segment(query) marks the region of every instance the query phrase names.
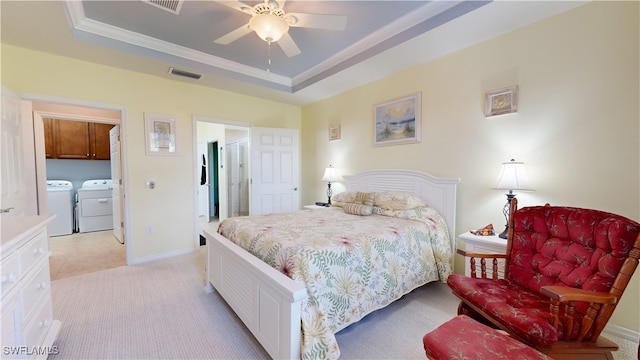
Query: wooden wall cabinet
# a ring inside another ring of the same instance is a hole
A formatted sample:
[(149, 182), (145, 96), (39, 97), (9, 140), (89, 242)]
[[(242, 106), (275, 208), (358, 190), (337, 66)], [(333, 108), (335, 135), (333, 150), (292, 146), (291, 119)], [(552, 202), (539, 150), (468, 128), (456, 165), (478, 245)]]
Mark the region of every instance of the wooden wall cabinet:
[(44, 119), (45, 145), (46, 157), (50, 159), (77, 159), (100, 160), (110, 160), (110, 143), (109, 130), (115, 125), (109, 124), (53, 119)]

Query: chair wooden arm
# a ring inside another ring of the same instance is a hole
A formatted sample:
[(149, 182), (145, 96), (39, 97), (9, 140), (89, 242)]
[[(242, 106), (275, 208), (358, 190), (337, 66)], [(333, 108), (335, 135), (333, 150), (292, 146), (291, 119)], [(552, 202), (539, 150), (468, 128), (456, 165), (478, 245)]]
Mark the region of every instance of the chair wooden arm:
[(553, 299), (561, 302), (578, 301), (584, 301), (592, 303), (605, 304), (615, 304), (617, 301), (617, 296), (607, 292), (597, 292), (568, 287), (558, 286), (542, 286), (540, 289), (541, 293)]
[(482, 253), (478, 253), (468, 252), (462, 249), (457, 249), (457, 253), (466, 257), (483, 258), (488, 258), (505, 259), (507, 258), (507, 254)]
[(492, 279), (498, 279), (498, 259), (506, 259), (508, 255), (504, 254), (475, 253), (465, 251), (461, 249), (457, 249), (457, 253), (466, 257), (470, 258), (470, 268), (471, 272), (470, 274), (472, 278), (477, 278), (476, 269), (476, 258), (480, 258), (481, 278), (487, 278), (486, 265), (486, 259), (492, 259)]
[(574, 325), (574, 305), (576, 301), (583, 301), (591, 303), (582, 320), (580, 327), (580, 332), (577, 340), (582, 341), (589, 331), (593, 324), (598, 312), (603, 305), (616, 303), (618, 299), (616, 295), (605, 292), (597, 292), (568, 287), (558, 286), (543, 286), (539, 289), (541, 293), (551, 298), (550, 310), (550, 314), (553, 325), (558, 329), (560, 303), (565, 304), (565, 318), (564, 325), (565, 329), (564, 334), (565, 340), (568, 338)]

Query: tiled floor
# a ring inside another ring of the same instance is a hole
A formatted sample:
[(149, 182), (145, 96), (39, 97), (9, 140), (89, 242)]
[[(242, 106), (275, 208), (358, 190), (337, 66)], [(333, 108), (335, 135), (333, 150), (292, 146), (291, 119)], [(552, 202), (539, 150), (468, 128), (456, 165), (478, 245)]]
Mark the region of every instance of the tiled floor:
[(112, 230), (86, 233), (75, 233), (71, 235), (50, 237), (49, 244), (49, 248), (51, 252), (50, 263), (50, 270), (51, 280), (55, 280), (68, 277), (107, 269), (126, 265), (126, 256), (125, 245), (120, 243), (113, 235)]

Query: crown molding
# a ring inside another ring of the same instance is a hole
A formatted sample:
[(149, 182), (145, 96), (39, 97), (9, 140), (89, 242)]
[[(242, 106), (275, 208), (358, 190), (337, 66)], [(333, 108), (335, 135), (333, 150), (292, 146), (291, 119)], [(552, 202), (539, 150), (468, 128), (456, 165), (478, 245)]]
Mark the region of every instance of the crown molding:
[(104, 37), (113, 40), (175, 56), (205, 65), (239, 74), (243, 76), (247, 76), (274, 84), (281, 85), (292, 88), (292, 80), (288, 77), (271, 73), (264, 70), (244, 65), (202, 52), (157, 39), (152, 37), (113, 26), (87, 18), (84, 12), (82, 1), (67, 0), (64, 4), (68, 15), (71, 27), (75, 30), (84, 32)]

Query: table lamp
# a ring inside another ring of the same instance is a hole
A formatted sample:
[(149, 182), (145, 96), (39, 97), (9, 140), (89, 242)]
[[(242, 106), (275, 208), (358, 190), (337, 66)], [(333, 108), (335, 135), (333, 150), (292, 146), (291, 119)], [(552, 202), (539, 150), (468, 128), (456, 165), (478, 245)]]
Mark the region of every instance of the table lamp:
[(327, 195), (328, 199), (327, 206), (331, 206), (331, 199), (332, 193), (331, 184), (332, 180), (334, 183), (337, 179), (337, 173), (335, 168), (330, 165), (325, 170), (324, 174), (321, 180), (323, 181), (327, 181), (328, 182)]
[(495, 189), (502, 190), (508, 190), (507, 197), (507, 202), (503, 208), (503, 212), (506, 222), (505, 230), (498, 236), (501, 238), (506, 239), (508, 235), (509, 215), (511, 200), (517, 195), (513, 193), (513, 190), (521, 190), (534, 191), (531, 188), (530, 183), (526, 175), (524, 164), (523, 162), (516, 162), (513, 158), (508, 162), (502, 163), (500, 174)]

